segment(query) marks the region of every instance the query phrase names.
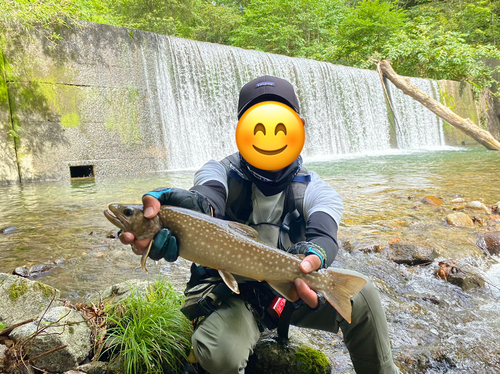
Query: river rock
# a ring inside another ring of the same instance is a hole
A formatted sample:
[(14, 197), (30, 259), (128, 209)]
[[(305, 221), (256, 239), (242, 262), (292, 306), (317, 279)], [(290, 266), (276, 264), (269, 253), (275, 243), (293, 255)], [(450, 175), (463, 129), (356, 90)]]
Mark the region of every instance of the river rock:
[(483, 202), (477, 201), (473, 201), (466, 204), (465, 207), (471, 209), (482, 211), (487, 214), (491, 214), (491, 210), (482, 203)]
[(5, 356), (5, 351), (7, 350), (7, 346), (2, 344), (0, 344), (0, 361), (2, 361)]
[(30, 340), (30, 348), (28, 352), (28, 357), (34, 357), (55, 348), (66, 345), (67, 347), (51, 353), (33, 361), (34, 366), (47, 372), (58, 373), (72, 369), (85, 360), (90, 353), (92, 348), (91, 337), (91, 331), (84, 319), (78, 311), (62, 306), (51, 308), (44, 313), (42, 319), (38, 319), (33, 322), (18, 327), (12, 331), (10, 335), (16, 342), (21, 342), (35, 333), (35, 337)]
[(45, 275), (46, 275), (52, 271), (53, 269), (57, 267), (57, 265), (55, 264), (37, 264), (39, 265), (34, 265), (27, 267), (17, 267), (13, 272), (14, 275), (16, 275), (27, 278), (32, 278), (39, 277)]
[(432, 248), (423, 246), (408, 244), (394, 243), (390, 245), (388, 253), (388, 258), (392, 261), (399, 264), (412, 265), (417, 265), (431, 262), (440, 255)]
[(482, 233), (478, 236), (477, 244), (478, 246), (492, 255), (500, 255), (500, 231), (496, 231), (492, 232)]
[(438, 206), (444, 205), (441, 199), (437, 197), (431, 196), (427, 196), (423, 198), (422, 202), (425, 204), (426, 204)]
[(53, 306), (62, 305), (62, 303), (53, 299), (54, 297), (58, 298), (60, 294), (58, 290), (42, 283), (17, 276), (9, 274), (0, 273), (0, 321), (10, 326), (11, 325), (30, 319), (39, 315), (48, 307), (51, 302)]
[(450, 201), (452, 202), (450, 203), (455, 204), (460, 204), (465, 203), (465, 199), (461, 198), (456, 198)]
[(6, 227), (0, 228), (0, 233), (5, 234), (7, 234), (15, 231), (16, 229), (17, 228), (13, 226), (10, 226)]
[(483, 288), (485, 285), (485, 280), (480, 276), (476, 274), (466, 273), (460, 271), (456, 274), (451, 274), (447, 277), (447, 281), (450, 283), (460, 287), (465, 291), (472, 289), (479, 288)]
[(120, 302), (131, 295), (132, 291), (136, 292), (140, 295), (144, 296), (149, 286), (154, 285), (154, 282), (147, 281), (143, 280), (134, 279), (129, 281), (116, 284), (105, 289), (94, 293), (90, 295), (87, 299), (88, 304), (92, 303), (96, 304), (96, 305), (102, 301), (105, 306), (114, 305)]
[(99, 361), (94, 361), (79, 366), (75, 369), (88, 374), (106, 374), (107, 370), (108, 364), (107, 362)]
[(298, 374), (329, 374), (333, 371), (331, 365), (327, 357), (321, 352), (307, 345), (299, 332), (290, 329), (290, 340), (281, 340), (274, 331), (267, 331), (263, 333), (256, 346), (253, 354), (249, 358), (248, 364), (245, 373), (250, 374), (277, 373)]
[(463, 227), (474, 227), (474, 223), (471, 218), (471, 217), (464, 213), (460, 212), (458, 213), (454, 213), (450, 214), (446, 217), (446, 221), (450, 226)]

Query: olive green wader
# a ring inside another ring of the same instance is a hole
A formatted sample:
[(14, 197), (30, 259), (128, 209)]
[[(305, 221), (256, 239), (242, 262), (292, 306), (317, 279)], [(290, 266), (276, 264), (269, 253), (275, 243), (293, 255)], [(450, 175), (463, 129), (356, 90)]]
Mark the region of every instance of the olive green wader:
[[(335, 333), (341, 329), (355, 369), (357, 373), (399, 373), (398, 369), (393, 363), (386, 319), (380, 300), (378, 291), (368, 278), (357, 272), (344, 269), (332, 268), (336, 271), (358, 276), (368, 280), (367, 284), (360, 293), (353, 297), (352, 323), (348, 324), (328, 303), (320, 311), (313, 311), (304, 305), (295, 310), (292, 316), (291, 324), (296, 326), (317, 329)], [(229, 374), (244, 373), (247, 362), (260, 335), (259, 328), (253, 314), (245, 302), (238, 297), (232, 297), (203, 321), (193, 334), (192, 341), (195, 356), (203, 368), (212, 374)]]

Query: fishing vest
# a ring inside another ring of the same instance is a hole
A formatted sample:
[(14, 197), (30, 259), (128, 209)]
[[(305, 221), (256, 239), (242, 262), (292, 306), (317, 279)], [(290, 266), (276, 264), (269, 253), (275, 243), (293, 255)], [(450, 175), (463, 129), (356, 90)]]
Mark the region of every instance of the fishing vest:
[(303, 214), (303, 201), (306, 188), (311, 179), (310, 175), (305, 168), (302, 167), (294, 178), (292, 182), (284, 191), (284, 202), (279, 223), (265, 222), (260, 222), (256, 225), (250, 222), (251, 216), (254, 209), (254, 202), (252, 198), (252, 187), (253, 183), (248, 179), (241, 169), (239, 153), (235, 153), (220, 161), (227, 171), (228, 193), (226, 204), (225, 219), (247, 224), (255, 228), (259, 233), (259, 237), (269, 239), (265, 241), (284, 250), (288, 248), (294, 243), (305, 240), (305, 233), (306, 223)]

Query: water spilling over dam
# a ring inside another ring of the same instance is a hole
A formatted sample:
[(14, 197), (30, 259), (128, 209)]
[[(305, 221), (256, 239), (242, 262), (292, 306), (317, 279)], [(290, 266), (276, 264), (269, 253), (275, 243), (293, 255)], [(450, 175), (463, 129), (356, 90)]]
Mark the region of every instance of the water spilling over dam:
[[(82, 29), (63, 29), (62, 40), (50, 48), (43, 42), (43, 37), (20, 40), (22, 48), (6, 47), (2, 52), (11, 69), (5, 70), (6, 79), (2, 82), (8, 95), (7, 106), (2, 107), (0, 126), (7, 132), (16, 127), (20, 135), (16, 144), (12, 137), (3, 138), (0, 182), (7, 182), (70, 179), (70, 168), (83, 166), (86, 173), (96, 176), (131, 174), (198, 167), (211, 158), (218, 159), (237, 150), (233, 134), (237, 123), (236, 110), (239, 91), (242, 85), (258, 76), (267, 74), (285, 78), (294, 85), (300, 102), (301, 114), (306, 119), (306, 142), (303, 153), (306, 158), (325, 158), (349, 154), (375, 154), (393, 149), (416, 149), (440, 146), (447, 144), (442, 121), (424, 107), (388, 83), (388, 90), (397, 116), (394, 122), (378, 73), (374, 71), (351, 68), (318, 61), (295, 58), (95, 24), (84, 24)], [(440, 100), (440, 93), (446, 88), (441, 83), (412, 77), (413, 82), (433, 98)], [(470, 95), (463, 95), (456, 102), (468, 101), (469, 111), (476, 112)]]

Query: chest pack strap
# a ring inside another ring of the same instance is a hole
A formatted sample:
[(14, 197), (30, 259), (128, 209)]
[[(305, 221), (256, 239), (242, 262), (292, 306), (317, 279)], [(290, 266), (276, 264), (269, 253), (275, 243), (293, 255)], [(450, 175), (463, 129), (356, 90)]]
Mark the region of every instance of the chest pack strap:
[[(252, 210), (252, 202), (251, 198), (252, 190), (252, 184), (245, 176), (241, 170), (239, 153), (235, 153), (220, 161), (226, 168), (228, 175), (228, 195), (226, 203), (226, 219), (243, 223), (247, 222)], [(278, 248), (285, 249), (285, 242), (286, 235), (290, 234), (290, 226), (303, 215), (303, 201), (306, 188), (311, 181), (311, 176), (304, 167), (294, 178), (292, 183), (287, 189), (286, 206), (280, 229), (278, 241)]]
[(298, 219), (300, 216), (300, 214), (297, 209), (294, 209), (293, 211), (286, 214), (284, 218), (280, 227), (280, 231), (278, 241), (278, 248), (285, 250), (285, 237), (289, 232), (291, 223)]

